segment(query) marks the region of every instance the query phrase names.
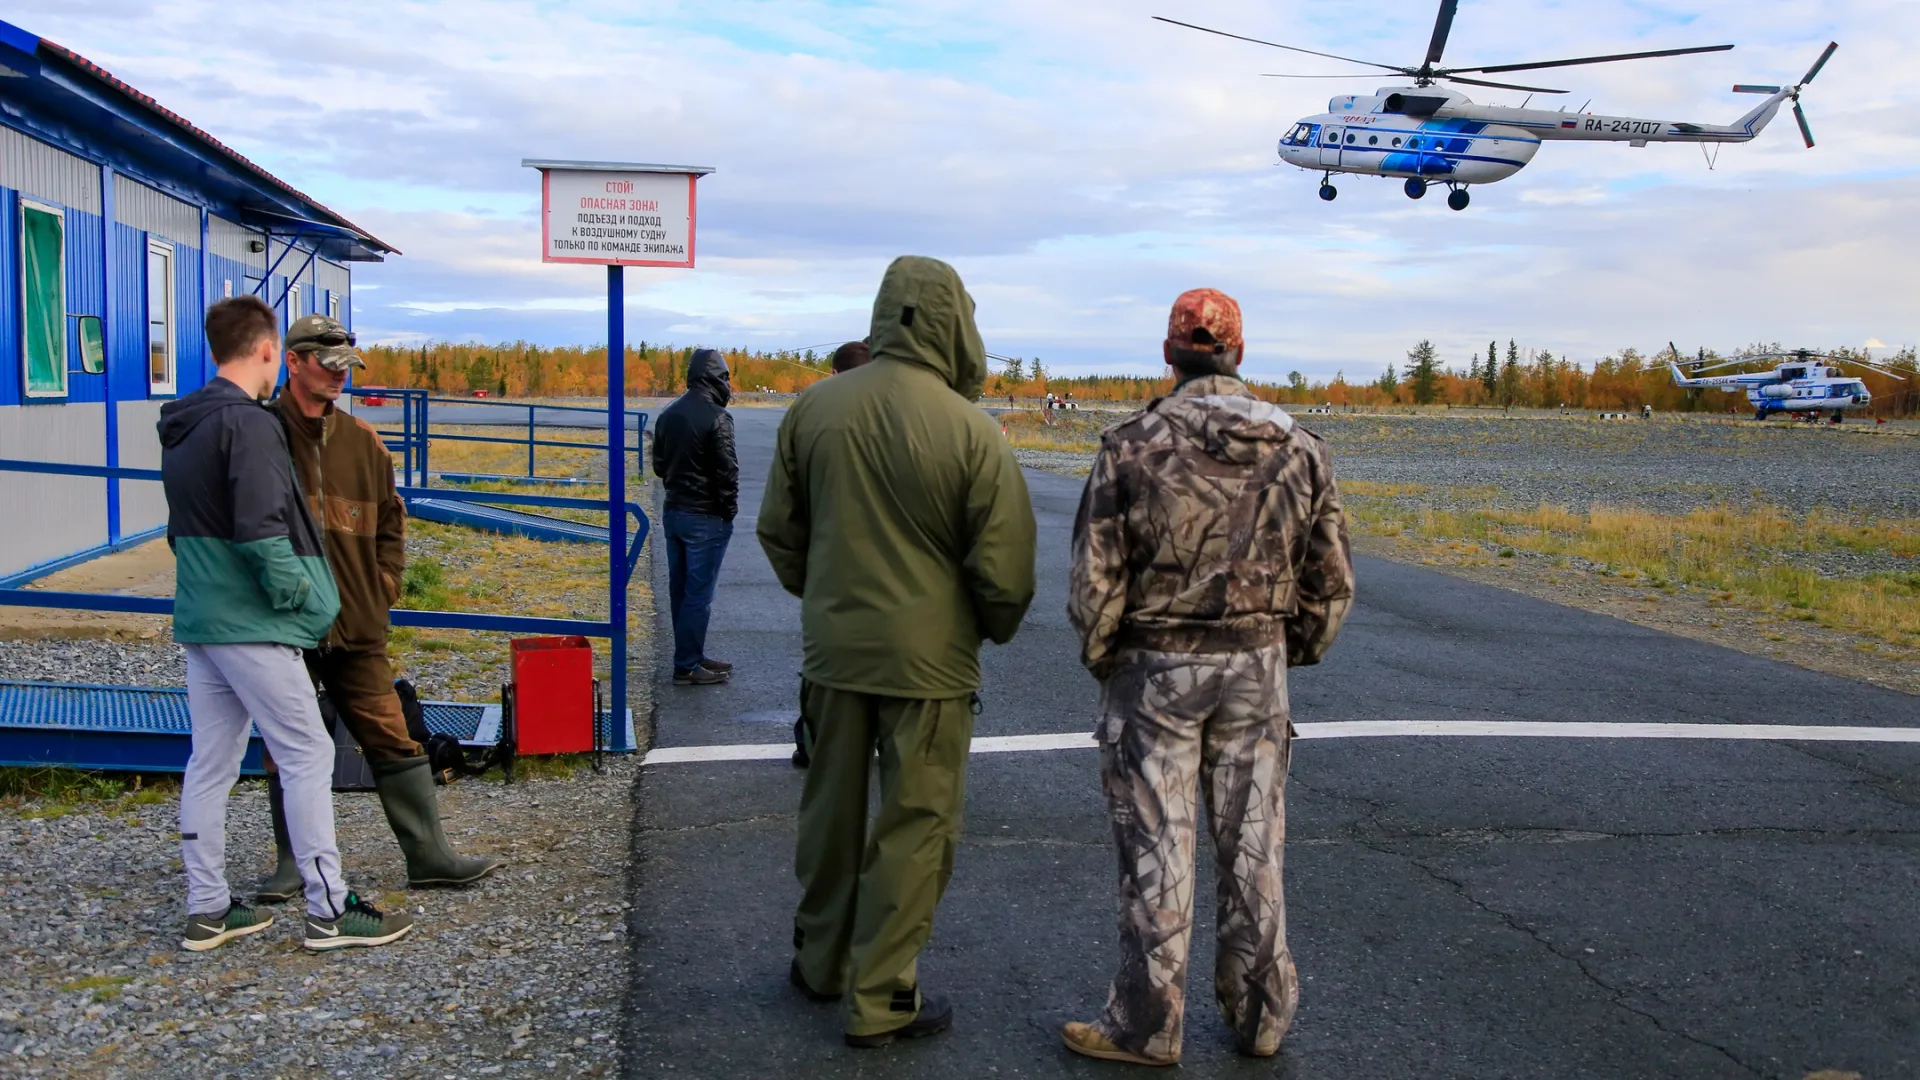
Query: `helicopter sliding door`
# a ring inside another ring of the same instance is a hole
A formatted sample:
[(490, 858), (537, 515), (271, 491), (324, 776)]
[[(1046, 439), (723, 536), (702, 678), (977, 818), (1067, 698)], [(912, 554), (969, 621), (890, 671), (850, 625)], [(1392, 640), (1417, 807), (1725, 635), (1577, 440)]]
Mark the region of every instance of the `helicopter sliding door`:
[(1343, 127), (1338, 125), (1326, 125), (1321, 129), (1320, 150), (1320, 163), (1324, 166), (1334, 167), (1339, 165), (1341, 143), (1343, 136)]

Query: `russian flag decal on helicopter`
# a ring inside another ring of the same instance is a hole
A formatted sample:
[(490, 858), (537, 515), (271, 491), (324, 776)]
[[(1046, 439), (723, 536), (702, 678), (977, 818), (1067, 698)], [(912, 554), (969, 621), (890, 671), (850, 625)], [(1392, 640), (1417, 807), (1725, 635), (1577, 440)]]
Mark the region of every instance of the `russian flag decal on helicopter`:
[(1573, 129), (1578, 127), (1578, 122), (1575, 120), (1563, 120), (1560, 125), (1562, 129)]

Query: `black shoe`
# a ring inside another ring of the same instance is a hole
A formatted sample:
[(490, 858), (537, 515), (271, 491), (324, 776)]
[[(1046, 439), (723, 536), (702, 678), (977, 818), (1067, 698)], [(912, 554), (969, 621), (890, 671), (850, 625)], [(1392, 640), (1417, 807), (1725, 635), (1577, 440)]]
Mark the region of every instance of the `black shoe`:
[(730, 675), (708, 669), (697, 664), (692, 670), (684, 672), (676, 672), (671, 680), (675, 686), (699, 686), (723, 684), (729, 681)]
[(953, 1012), (950, 1001), (943, 995), (923, 994), (919, 1014), (906, 1025), (884, 1032), (867, 1035), (845, 1034), (844, 1041), (850, 1047), (866, 1049), (885, 1047), (897, 1039), (923, 1038), (944, 1032), (952, 1028)]
[(808, 1000), (817, 1003), (827, 1003), (839, 1000), (843, 995), (836, 993), (827, 993), (815, 990), (806, 981), (801, 971), (797, 958), (790, 963), (789, 978), (790, 984), (801, 991)]
[(704, 658), (699, 662), (699, 666), (714, 672), (730, 675), (735, 667), (730, 663), (714, 660), (710, 658)]

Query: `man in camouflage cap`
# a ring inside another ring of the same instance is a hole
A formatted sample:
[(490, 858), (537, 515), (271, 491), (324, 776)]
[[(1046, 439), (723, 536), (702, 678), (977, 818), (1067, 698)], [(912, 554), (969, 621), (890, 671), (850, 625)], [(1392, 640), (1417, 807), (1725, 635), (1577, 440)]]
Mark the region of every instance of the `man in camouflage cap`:
[(1278, 407), (1257, 399), (1237, 375), (1243, 347), (1240, 310), (1230, 296), (1205, 288), (1182, 294), (1173, 307), (1163, 355), (1181, 376), (1173, 392), (1105, 432), (1075, 520), (1068, 612), (1083, 641), (1083, 663), (1104, 685), (1097, 740), (1119, 863), (1121, 963), (1098, 1021), (1066, 1024), (1062, 1036), (1071, 1050), (1095, 1058), (1166, 1066), (1180, 1059), (1193, 900), (1198, 792), (1203, 789), (1218, 861), (1216, 998), (1243, 1053), (1263, 1057), (1275, 1054), (1297, 1007), (1298, 981), (1286, 943), (1281, 882), (1285, 784), (1290, 755), (1287, 668), (1318, 662), (1332, 643), (1353, 601), (1347, 530), (1326, 446)]
[[(437, 809), (433, 776), (426, 750), (409, 733), (387, 653), (390, 609), (402, 594), (406, 513), (397, 492), (391, 455), (373, 426), (335, 408), (351, 368), (366, 366), (347, 327), (329, 316), (314, 314), (296, 320), (285, 338), (287, 382), (274, 405), (284, 426), (298, 481), (322, 533), (326, 555), (340, 592), (340, 614), (318, 648), (306, 651), (306, 666), (366, 755), (386, 816), (405, 857), (409, 882), (412, 886), (465, 885), (500, 866), (496, 859), (460, 855), (449, 846)], [(269, 794), (278, 858), (275, 872), (261, 886), (257, 899), (273, 903), (296, 892), (300, 878), (289, 847), (278, 775), (269, 774)]]

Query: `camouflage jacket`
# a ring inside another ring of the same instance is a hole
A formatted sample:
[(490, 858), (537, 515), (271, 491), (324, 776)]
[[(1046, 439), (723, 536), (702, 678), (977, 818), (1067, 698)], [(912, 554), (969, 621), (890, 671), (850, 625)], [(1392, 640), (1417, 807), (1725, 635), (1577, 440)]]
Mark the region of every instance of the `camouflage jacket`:
[(1082, 663), (1100, 679), (1112, 672), (1117, 649), (1138, 647), (1170, 652), (1217, 653), (1258, 648), (1285, 639), (1290, 665), (1316, 664), (1333, 642), (1352, 603), (1354, 585), (1346, 525), (1326, 446), (1278, 407), (1260, 401), (1235, 377), (1209, 376), (1191, 380), (1105, 432), (1075, 519), (1068, 612), (1082, 639)]

